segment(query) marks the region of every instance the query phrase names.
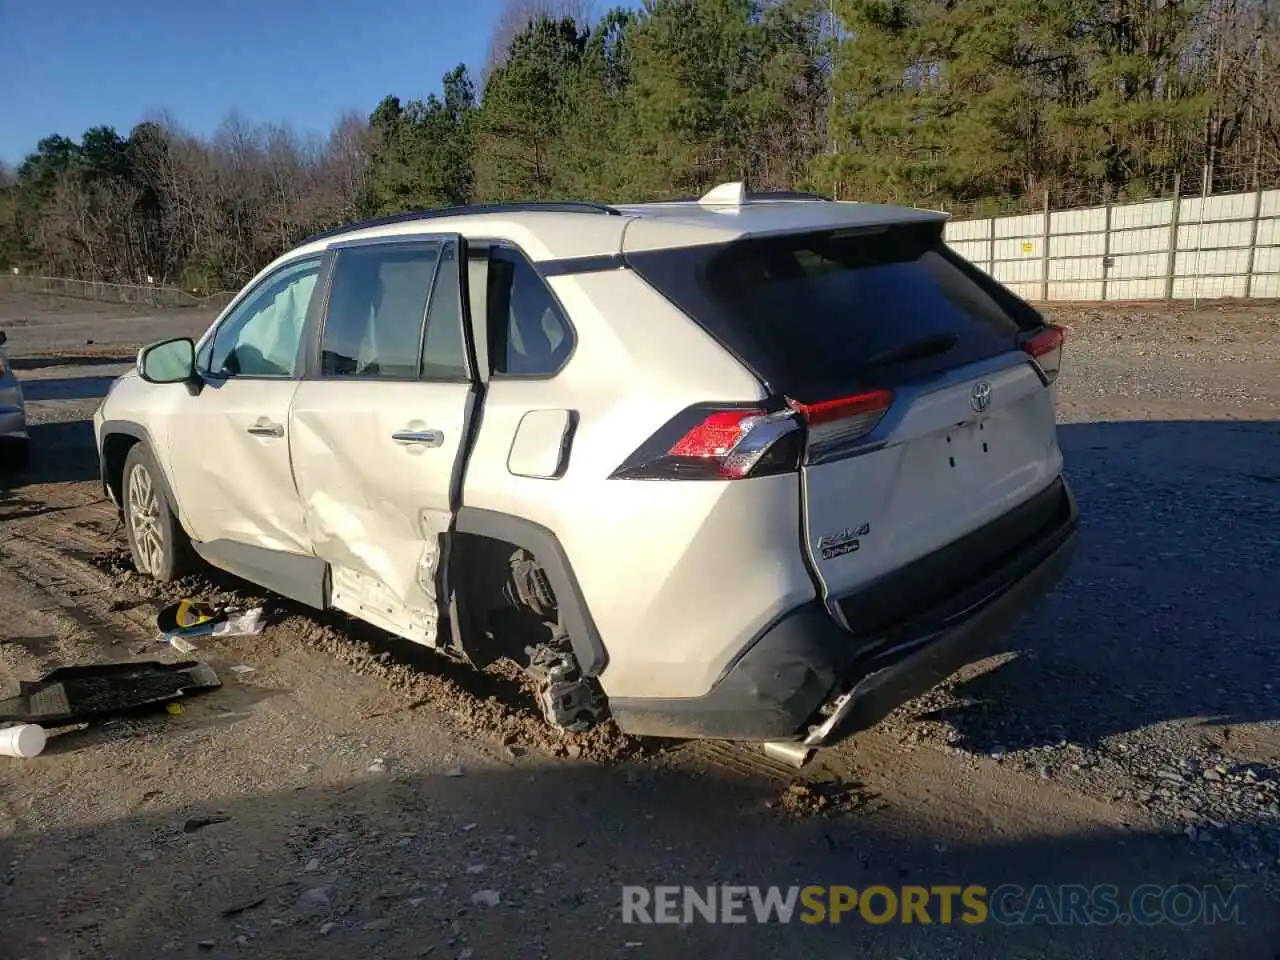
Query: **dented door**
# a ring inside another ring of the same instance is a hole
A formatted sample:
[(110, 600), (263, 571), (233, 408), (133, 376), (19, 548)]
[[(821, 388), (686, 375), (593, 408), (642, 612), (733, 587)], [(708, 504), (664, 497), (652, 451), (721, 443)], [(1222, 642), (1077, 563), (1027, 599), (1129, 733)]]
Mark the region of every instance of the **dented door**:
[(183, 519), (196, 539), (207, 542), (225, 540), (283, 553), (311, 553), (290, 462), (289, 410), (302, 370), (302, 346), (307, 317), (321, 270), (321, 257), (310, 255), (280, 266), (247, 291), (220, 321), (215, 331), (202, 343), (197, 362), (204, 386), (195, 394), (175, 385), (170, 388), (171, 406), (155, 419), (160, 458), (166, 462)]
[(290, 413), (291, 450), (305, 527), (316, 554), (331, 565), (331, 605), (416, 642), (437, 644), (437, 585), (441, 553), (457, 500), (462, 462), (474, 396), (462, 319), (457, 238), (435, 237), (337, 248), (326, 312), (307, 378), (299, 385)]

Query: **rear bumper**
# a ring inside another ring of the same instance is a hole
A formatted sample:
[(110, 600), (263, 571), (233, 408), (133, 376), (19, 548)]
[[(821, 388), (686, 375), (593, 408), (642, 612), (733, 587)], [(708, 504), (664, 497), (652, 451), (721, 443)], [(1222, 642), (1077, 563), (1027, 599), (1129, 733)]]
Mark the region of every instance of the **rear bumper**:
[(836, 621), (819, 600), (791, 610), (756, 639), (703, 697), (673, 699), (611, 698), (611, 712), (620, 729), (636, 735), (743, 740), (793, 740), (805, 737), (820, 708), (841, 693), (851, 692), (840, 721), (821, 742), (828, 743), (875, 723), (898, 706), (932, 687), (962, 666), (999, 651), (999, 638), (1054, 587), (1068, 567), (1076, 546), (1078, 512), (1074, 496), (1063, 481), (1060, 507), (1052, 521), (1015, 551), (1000, 558), (954, 594), (909, 621), (886, 626), (877, 647), (869, 653)]

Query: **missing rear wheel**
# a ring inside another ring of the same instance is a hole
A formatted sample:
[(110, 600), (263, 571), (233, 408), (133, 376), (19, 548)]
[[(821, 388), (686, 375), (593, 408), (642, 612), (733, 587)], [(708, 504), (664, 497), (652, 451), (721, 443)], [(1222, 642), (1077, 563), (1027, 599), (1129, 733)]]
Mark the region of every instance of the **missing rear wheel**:
[(529, 648), (530, 663), (526, 669), (534, 684), (536, 700), (544, 718), (552, 726), (570, 732), (584, 732), (606, 718), (607, 710), (602, 691), (593, 679), (584, 677), (568, 645), (567, 636), (560, 635), (559, 643), (545, 644)]

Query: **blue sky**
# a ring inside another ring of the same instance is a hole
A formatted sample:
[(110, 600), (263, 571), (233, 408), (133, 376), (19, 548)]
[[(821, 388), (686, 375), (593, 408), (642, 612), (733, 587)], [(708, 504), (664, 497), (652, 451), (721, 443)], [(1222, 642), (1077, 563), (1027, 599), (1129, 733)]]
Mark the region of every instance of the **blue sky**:
[(233, 107), (253, 121), (288, 121), (301, 131), (326, 129), (346, 110), (368, 113), (387, 92), (411, 100), (439, 90), (441, 75), (461, 60), (479, 72), (502, 0), (112, 0), (0, 0), (0, 161), (13, 164), (30, 152), (41, 137), (57, 132), (77, 139), (88, 127), (112, 124), (123, 135), (146, 114), (166, 108), (185, 129), (208, 134)]

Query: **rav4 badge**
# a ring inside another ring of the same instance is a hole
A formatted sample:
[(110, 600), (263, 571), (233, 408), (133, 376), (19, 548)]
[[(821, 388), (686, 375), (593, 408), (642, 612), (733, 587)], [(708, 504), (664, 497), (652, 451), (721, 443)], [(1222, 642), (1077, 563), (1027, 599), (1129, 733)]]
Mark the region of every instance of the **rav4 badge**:
[(820, 555), (823, 560), (831, 560), (858, 550), (860, 546), (860, 538), (869, 534), (869, 522), (865, 521), (855, 529), (846, 529), (836, 533), (823, 535), (819, 540), (817, 546)]

